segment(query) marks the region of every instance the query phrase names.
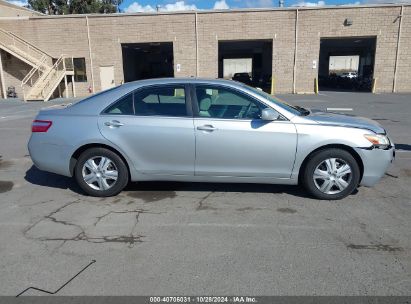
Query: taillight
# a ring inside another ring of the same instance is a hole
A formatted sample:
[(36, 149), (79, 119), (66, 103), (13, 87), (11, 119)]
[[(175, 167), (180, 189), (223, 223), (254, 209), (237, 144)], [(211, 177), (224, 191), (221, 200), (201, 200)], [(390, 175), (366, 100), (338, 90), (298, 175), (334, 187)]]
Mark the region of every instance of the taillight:
[(47, 132), (50, 127), (51, 127), (52, 123), (52, 121), (46, 120), (34, 120), (32, 124), (32, 132)]

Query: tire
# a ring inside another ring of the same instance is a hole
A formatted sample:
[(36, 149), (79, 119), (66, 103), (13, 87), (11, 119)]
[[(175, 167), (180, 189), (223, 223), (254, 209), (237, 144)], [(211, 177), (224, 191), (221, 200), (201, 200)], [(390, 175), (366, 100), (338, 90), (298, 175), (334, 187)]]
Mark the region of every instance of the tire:
[(309, 159), (304, 169), (302, 182), (306, 190), (317, 199), (326, 200), (337, 200), (345, 198), (353, 192), (358, 186), (360, 178), (360, 169), (358, 164), (354, 157), (350, 153), (345, 150), (334, 148), (321, 150), (313, 154)]
[(78, 159), (75, 168), (74, 176), (79, 186), (89, 195), (99, 197), (105, 197), (114, 196), (121, 192), (128, 183), (129, 179), (129, 174), (128, 169), (125, 163), (119, 155), (112, 151), (104, 148), (90, 148), (82, 153)]

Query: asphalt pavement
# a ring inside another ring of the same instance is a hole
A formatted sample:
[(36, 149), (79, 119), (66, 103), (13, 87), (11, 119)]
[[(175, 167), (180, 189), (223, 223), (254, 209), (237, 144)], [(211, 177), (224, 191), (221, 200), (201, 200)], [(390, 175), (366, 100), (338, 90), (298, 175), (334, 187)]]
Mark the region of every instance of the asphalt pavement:
[[(411, 95), (323, 92), (319, 95), (283, 95), (277, 96), (293, 104), (316, 109), (336, 108), (341, 112), (376, 119), (387, 128), (397, 147), (397, 158), (382, 181), (373, 188), (362, 187), (354, 194), (340, 201), (321, 201), (310, 198), (303, 190), (295, 186), (189, 183), (134, 183), (115, 198), (94, 198), (83, 195), (72, 179), (40, 171), (33, 166), (26, 147), (30, 132), (31, 121), (40, 108), (57, 106), (72, 101), (63, 99), (46, 103), (25, 103), (13, 100), (0, 101), (0, 295), (16, 295), (31, 285), (48, 290), (56, 290), (91, 261), (96, 261), (60, 291), (58, 295), (355, 295), (410, 295), (411, 286)], [(26, 295), (42, 295), (39, 291), (29, 290)]]

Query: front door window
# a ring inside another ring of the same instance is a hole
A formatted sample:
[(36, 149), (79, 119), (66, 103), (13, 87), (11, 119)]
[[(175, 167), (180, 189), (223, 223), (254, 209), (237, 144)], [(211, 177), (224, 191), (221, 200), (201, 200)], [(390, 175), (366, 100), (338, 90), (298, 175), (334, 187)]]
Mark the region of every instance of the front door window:
[(198, 116), (201, 117), (229, 119), (259, 119), (261, 116), (261, 110), (266, 107), (250, 97), (231, 89), (217, 86), (202, 85), (196, 87), (196, 93), (198, 105)]

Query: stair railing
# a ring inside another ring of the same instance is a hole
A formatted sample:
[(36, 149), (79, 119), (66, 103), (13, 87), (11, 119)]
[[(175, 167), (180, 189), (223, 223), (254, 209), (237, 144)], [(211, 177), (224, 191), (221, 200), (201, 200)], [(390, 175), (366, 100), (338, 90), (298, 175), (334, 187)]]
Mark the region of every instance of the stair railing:
[(65, 58), (67, 58), (63, 55), (58, 58), (58, 59), (54, 64), (52, 68), (47, 74), (45, 78), (45, 83), (41, 91), (41, 95), (44, 99), (46, 102), (50, 96), (53, 92), (50, 90), (54, 90), (56, 86), (56, 81), (61, 79), (59, 78), (66, 73), (66, 63)]
[(39, 60), (44, 56), (46, 56), (48, 60), (48, 64), (51, 64), (52, 58), (51, 56), (22, 38), (8, 31), (1, 29), (0, 30), (0, 44), (4, 45), (6, 47), (11, 45), (20, 50), (24, 52), (34, 59)]
[(21, 88), (22, 86), (24, 100), (26, 100), (26, 92), (28, 88), (32, 88), (40, 78), (44, 71), (43, 65), (46, 64), (47, 59), (48, 59), (46, 55), (43, 55), (38, 64), (30, 70), (28, 74), (24, 77), (21, 83)]

